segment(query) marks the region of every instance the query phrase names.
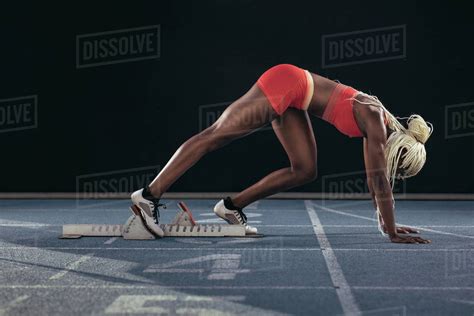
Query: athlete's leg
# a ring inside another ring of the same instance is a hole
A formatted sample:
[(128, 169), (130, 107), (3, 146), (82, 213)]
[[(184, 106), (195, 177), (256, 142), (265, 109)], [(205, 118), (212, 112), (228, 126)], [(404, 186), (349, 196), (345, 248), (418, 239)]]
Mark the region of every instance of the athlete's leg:
[(288, 108), (283, 114), (280, 119), (272, 121), (272, 125), (276, 134), (287, 154), (290, 162), (290, 167), (281, 169), (271, 173), (252, 186), (246, 189), (231, 199), (235, 207), (242, 208), (255, 201), (268, 196), (314, 180), (317, 173), (317, 153), (316, 144), (312, 128), (307, 112), (292, 108)]
[(217, 149), (233, 140), (244, 136), (272, 121), (277, 115), (270, 104), (267, 99), (258, 87), (255, 84), (248, 92), (228, 107), (214, 124), (205, 130), (194, 136), (181, 145), (159, 174), (149, 186), (150, 191), (154, 197), (159, 198), (179, 177), (199, 160), (203, 155)]

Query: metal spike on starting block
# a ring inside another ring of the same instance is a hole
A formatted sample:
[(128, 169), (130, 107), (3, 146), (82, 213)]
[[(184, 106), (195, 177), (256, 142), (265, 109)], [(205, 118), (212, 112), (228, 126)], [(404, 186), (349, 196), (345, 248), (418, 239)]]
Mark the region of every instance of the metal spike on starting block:
[[(96, 237), (117, 236), (121, 236), (125, 239), (134, 240), (146, 240), (158, 238), (152, 233), (151, 233), (144, 223), (139, 210), (135, 205), (129, 208), (133, 214), (128, 219), (124, 225), (90, 224), (81, 224), (63, 225), (63, 235), (59, 238), (79, 238), (85, 236)], [(237, 225), (220, 224), (200, 225), (194, 219), (190, 210), (183, 202), (179, 202), (178, 206), (180, 210), (171, 224), (162, 224), (159, 226), (163, 229), (165, 237), (245, 237), (245, 227)]]

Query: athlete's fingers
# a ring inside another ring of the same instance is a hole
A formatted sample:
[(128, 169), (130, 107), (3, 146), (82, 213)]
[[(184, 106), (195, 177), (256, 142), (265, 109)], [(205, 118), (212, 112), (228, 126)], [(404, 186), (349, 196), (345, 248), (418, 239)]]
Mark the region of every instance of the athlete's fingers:
[(402, 228), (408, 232), (411, 233), (419, 233), (419, 231), (413, 228), (404, 226)]
[(402, 227), (398, 227), (397, 229), (397, 233), (403, 234), (407, 234), (407, 231)]
[(427, 239), (424, 239), (420, 237), (414, 237), (417, 242), (420, 243), (424, 244), (431, 243), (431, 241)]

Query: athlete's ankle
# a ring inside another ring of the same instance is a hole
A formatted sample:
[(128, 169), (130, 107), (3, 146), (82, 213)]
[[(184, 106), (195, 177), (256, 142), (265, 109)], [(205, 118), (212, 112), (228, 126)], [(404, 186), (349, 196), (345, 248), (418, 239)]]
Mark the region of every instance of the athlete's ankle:
[(227, 209), (232, 210), (242, 210), (242, 207), (238, 207), (240, 206), (234, 204), (234, 202), (231, 197), (226, 197), (224, 200), (224, 205)]
[(148, 185), (143, 188), (142, 197), (148, 200), (160, 200), (161, 196), (162, 195), (157, 195), (156, 193), (152, 191), (150, 187)]

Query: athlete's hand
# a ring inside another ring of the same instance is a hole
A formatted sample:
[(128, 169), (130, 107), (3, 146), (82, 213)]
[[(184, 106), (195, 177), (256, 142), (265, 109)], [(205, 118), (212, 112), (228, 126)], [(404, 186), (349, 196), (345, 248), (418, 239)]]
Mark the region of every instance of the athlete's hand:
[[(411, 234), (409, 233), (418, 234), (419, 232), (419, 231), (413, 228), (404, 226), (397, 226), (396, 228), (396, 232), (399, 234)], [(384, 233), (388, 234), (387, 230), (385, 226), (383, 226), (383, 229)]]
[(430, 240), (415, 236), (403, 236), (396, 234), (392, 236), (390, 236), (390, 238), (391, 242), (396, 243), (408, 243), (410, 244), (415, 243), (424, 244), (431, 243), (431, 240)]

